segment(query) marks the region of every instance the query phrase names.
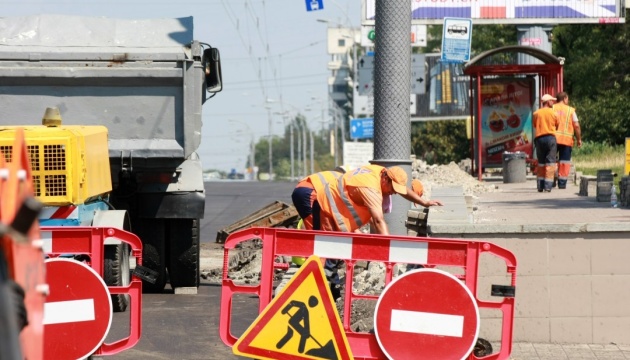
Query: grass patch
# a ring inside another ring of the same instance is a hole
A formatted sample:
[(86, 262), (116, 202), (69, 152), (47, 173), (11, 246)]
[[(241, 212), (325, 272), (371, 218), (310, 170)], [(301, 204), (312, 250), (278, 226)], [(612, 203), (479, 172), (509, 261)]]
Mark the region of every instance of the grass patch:
[(604, 144), (585, 142), (581, 148), (574, 147), (572, 155), (572, 161), (577, 171), (581, 171), (585, 175), (597, 175), (598, 170), (610, 169), (619, 176), (623, 176), (625, 161), (625, 147), (620, 145), (614, 146)]

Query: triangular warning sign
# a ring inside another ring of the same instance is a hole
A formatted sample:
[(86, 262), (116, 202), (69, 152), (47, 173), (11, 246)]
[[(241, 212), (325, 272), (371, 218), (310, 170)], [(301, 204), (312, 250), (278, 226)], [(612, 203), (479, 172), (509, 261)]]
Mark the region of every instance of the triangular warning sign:
[(235, 355), (251, 356), (261, 359), (289, 359), (296, 360), (305, 359), (348, 360), (353, 358), (350, 348), (337, 311), (319, 257), (312, 255), (301, 267), (283, 289), (268, 305), (232, 347)]

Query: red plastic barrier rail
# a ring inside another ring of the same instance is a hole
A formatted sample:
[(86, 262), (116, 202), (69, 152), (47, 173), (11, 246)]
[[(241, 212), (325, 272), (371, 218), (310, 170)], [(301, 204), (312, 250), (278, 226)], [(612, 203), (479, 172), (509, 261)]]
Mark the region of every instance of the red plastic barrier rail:
[[(107, 238), (113, 238), (127, 243), (131, 249), (131, 256), (136, 257), (136, 265), (142, 265), (142, 242), (135, 234), (117, 228), (101, 227), (86, 227), (78, 226), (74, 227), (48, 226), (41, 226), (41, 231), (44, 253), (50, 257), (55, 257), (66, 254), (79, 255), (85, 255), (90, 259), (85, 262), (103, 278), (104, 270), (104, 243)], [(131, 348), (137, 344), (141, 336), (142, 280), (133, 274), (129, 286), (108, 286), (109, 294), (124, 294), (129, 296), (130, 322), (129, 335), (112, 343), (103, 343), (94, 354), (104, 356), (113, 355)]]
[[(275, 263), (275, 259), (280, 256), (295, 256), (308, 257), (315, 254), (320, 257), (344, 260), (346, 270), (345, 289), (352, 289), (355, 264), (360, 261), (381, 262), (385, 265), (385, 285), (392, 282), (394, 266), (399, 263), (418, 265), (428, 268), (442, 267), (458, 269), (456, 278), (462, 281), (472, 294), (479, 309), (499, 310), (502, 314), (500, 351), (481, 357), (485, 359), (508, 359), (511, 352), (515, 300), (513, 296), (516, 283), (516, 257), (509, 251), (489, 242), (471, 240), (398, 236), (297, 230), (274, 228), (251, 228), (231, 234), (224, 243), (224, 259), (221, 302), (221, 314), (219, 330), (222, 341), (230, 347), (238, 340), (230, 332), (230, 326), (233, 297), (237, 294), (247, 294), (259, 296), (259, 314), (272, 301), (274, 276), (277, 268), (286, 268), (286, 264)], [(235, 248), (240, 242), (259, 238), (262, 244), (262, 260), (260, 282), (256, 285), (236, 285), (229, 277), (229, 251)], [(505, 262), (506, 266), (506, 273), (493, 275), (508, 277), (509, 284), (497, 286), (495, 296), (501, 296), (500, 302), (480, 300), (477, 293), (480, 254), (489, 254)], [(350, 327), (351, 316), (344, 316), (343, 327), (355, 359), (387, 359), (374, 334), (354, 331)], [(380, 295), (363, 295), (345, 291), (344, 314), (351, 314), (351, 305), (354, 300), (361, 299), (378, 300)], [(471, 352), (468, 359), (478, 359)]]

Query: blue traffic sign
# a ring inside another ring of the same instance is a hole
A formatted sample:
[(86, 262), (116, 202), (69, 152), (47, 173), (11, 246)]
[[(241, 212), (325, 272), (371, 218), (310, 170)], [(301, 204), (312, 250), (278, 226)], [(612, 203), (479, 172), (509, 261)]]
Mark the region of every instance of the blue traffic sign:
[(312, 11), (323, 10), (324, 8), (323, 0), (305, 0), (306, 2), (306, 8), (308, 12)]
[(442, 51), (441, 62), (457, 62), (462, 63), (470, 60), (470, 54), (472, 34), (472, 20), (464, 18), (444, 18), (442, 42)]
[(359, 118), (355, 119), (350, 119), (350, 135), (351, 139), (369, 139), (373, 138), (374, 134), (374, 118)]

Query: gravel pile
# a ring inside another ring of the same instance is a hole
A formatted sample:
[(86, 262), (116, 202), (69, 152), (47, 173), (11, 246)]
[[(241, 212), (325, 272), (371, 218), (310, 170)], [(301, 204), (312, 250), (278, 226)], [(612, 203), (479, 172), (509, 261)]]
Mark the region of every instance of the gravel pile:
[(495, 185), (483, 183), (470, 175), (469, 171), (471, 162), (467, 159), (457, 164), (452, 162), (447, 165), (427, 165), (423, 160), (415, 160), (412, 164), (412, 178), (418, 179), (422, 182), (425, 189), (425, 197), (430, 198), (432, 187), (464, 186), (464, 195), (473, 195), (481, 193), (494, 192), (499, 191)]

